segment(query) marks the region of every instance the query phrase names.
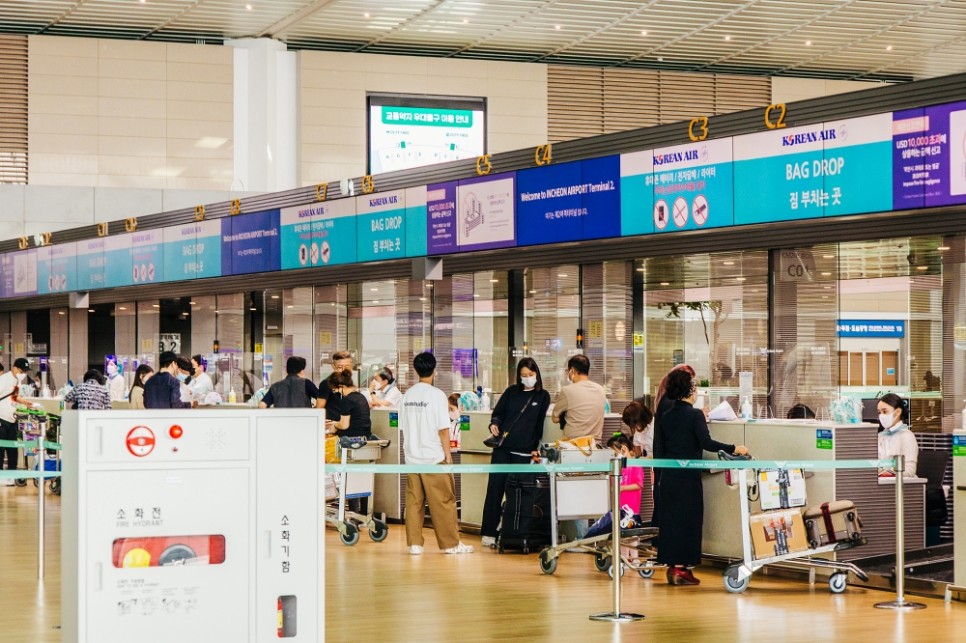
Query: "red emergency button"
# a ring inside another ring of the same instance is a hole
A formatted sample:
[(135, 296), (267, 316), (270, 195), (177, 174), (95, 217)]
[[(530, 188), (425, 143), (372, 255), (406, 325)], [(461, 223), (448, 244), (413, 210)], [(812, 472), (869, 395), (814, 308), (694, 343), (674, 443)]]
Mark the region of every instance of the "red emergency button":
[(172, 439), (179, 439), (183, 434), (183, 429), (178, 425), (172, 425), (169, 429), (169, 434)]
[(155, 446), (155, 436), (153, 432), (150, 428), (143, 426), (137, 426), (130, 430), (126, 438), (126, 447), (131, 454), (137, 457), (144, 457), (151, 453)]

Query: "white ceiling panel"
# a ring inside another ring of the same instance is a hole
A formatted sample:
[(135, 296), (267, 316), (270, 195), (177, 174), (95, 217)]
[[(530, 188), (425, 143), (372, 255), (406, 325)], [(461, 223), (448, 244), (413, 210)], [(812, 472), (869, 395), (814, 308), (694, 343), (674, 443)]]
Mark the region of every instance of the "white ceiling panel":
[(274, 37), (294, 48), (581, 64), (614, 67), (645, 67), (681, 70), (859, 79), (911, 80), (966, 71), (966, 0), (338, 0), (0, 0), (0, 32), (214, 43), (238, 37)]

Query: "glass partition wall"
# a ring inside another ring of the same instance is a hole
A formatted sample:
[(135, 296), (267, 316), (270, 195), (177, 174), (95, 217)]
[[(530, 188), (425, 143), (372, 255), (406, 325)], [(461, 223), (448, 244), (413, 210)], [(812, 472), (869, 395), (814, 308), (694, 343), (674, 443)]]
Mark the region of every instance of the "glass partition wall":
[(966, 385), (966, 244), (963, 239), (925, 236), (766, 250), (722, 252), (448, 275), (439, 281), (396, 279), (99, 304), (86, 309), (54, 308), (37, 314), (24, 311), (0, 313), (1, 361), (24, 355), (38, 362), (44, 348), (55, 388), (79, 379), (88, 367), (104, 368), (104, 356), (115, 353), (124, 361), (127, 381), (138, 363), (155, 363), (161, 351), (204, 355), (217, 392), (225, 399), (233, 389), (240, 400), (284, 376), (285, 359), (294, 354), (307, 358), (306, 375), (317, 382), (331, 372), (331, 354), (338, 350), (350, 350), (357, 364), (357, 380), (364, 385), (380, 368), (391, 367), (404, 389), (417, 380), (410, 367), (414, 354), (433, 349), (440, 365), (436, 385), (450, 393), (488, 389), (493, 397), (514, 381), (516, 361), (525, 354), (537, 359), (546, 388), (554, 395), (566, 382), (566, 361), (580, 351), (592, 359), (591, 378), (605, 386), (614, 411), (633, 398), (653, 395), (661, 378), (677, 363), (692, 364), (711, 405), (727, 400), (738, 410), (745, 385), (757, 415), (783, 416), (796, 404), (806, 404), (821, 417), (841, 394), (867, 400), (890, 390), (910, 397), (916, 431), (947, 431), (959, 426)]

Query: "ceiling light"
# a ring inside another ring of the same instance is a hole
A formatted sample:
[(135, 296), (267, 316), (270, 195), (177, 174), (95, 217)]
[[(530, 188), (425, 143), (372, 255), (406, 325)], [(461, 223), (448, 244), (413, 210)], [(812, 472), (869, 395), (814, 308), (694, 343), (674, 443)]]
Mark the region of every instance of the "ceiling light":
[(490, 283), (499, 283), (499, 280), (497, 279), (489, 279)]
[(368, 290), (370, 290), (370, 292), (377, 292), (378, 290), (378, 288), (376, 287), (372, 287)]
[(375, 300), (371, 303), (375, 304), (379, 304), (379, 301), (377, 300)]
[(477, 293), (474, 293), (473, 296), (474, 298), (478, 298), (481, 296)]
[(658, 57), (657, 60), (659, 62), (663, 62), (663, 57)]
[(639, 272), (645, 272), (646, 270), (647, 269), (643, 267), (635, 269)]
[(468, 24), (469, 20), (466, 18), (463, 19), (463, 24)]
[(747, 279), (744, 277), (736, 277), (735, 280), (739, 282), (743, 282)]
[(832, 288), (832, 286), (828, 285), (824, 286), (823, 285), (823, 289), (827, 290), (831, 290)]
[(828, 295), (824, 295), (823, 294), (822, 299), (829, 299), (829, 296)]
[(155, 308), (160, 308), (160, 305), (158, 304), (152, 304), (152, 307)]
[(529, 290), (529, 294), (536, 294), (537, 292), (537, 290), (533, 289), (531, 290)]
[(821, 276), (831, 276), (832, 273), (830, 272), (820, 272)]
[(370, 14), (367, 12), (363, 14), (366, 19), (370, 18)]
[(289, 304), (291, 305), (287, 305), (288, 310), (289, 309), (293, 308), (293, 305)]
[(888, 51), (891, 51), (893, 49), (892, 45), (890, 45), (886, 47), (887, 52)]
[(249, 310), (252, 311), (257, 311), (257, 308), (254, 307), (250, 307)]
[(645, 30), (642, 30), (641, 33), (642, 36), (647, 36), (648, 34), (649, 33)]
[(424, 302), (427, 300), (426, 297), (421, 297), (420, 296), (419, 301)]
[(939, 251), (946, 251), (950, 249), (950, 247), (946, 246), (938, 246), (937, 249)]
[(60, 315), (64, 315), (67, 314), (63, 311), (58, 311), (58, 314)]
[(735, 265), (735, 262), (733, 261), (724, 261), (722, 265), (731, 266)]
[(826, 255), (822, 255), (822, 258), (825, 259), (834, 259), (835, 257), (835, 255), (827, 254)]
[(247, 9), (245, 10), (251, 11), (253, 10), (253, 6), (250, 4), (246, 4), (245, 8)]
[(663, 286), (668, 286), (671, 284), (668, 282), (660, 282), (660, 285)]
[(569, 275), (565, 273), (559, 273), (558, 277), (559, 276), (561, 278), (567, 278)]
[(809, 40), (804, 42), (806, 46), (811, 46), (812, 42)]
[(89, 314), (90, 313), (92, 313), (96, 312), (95, 309), (88, 309)]
[(279, 295), (271, 295), (271, 299), (275, 300), (279, 299)]
[(928, 270), (928, 266), (917, 266), (917, 268), (916, 269), (921, 271)]
[(189, 301), (189, 304), (192, 305), (197, 305), (195, 301)]
[(724, 35), (724, 40), (726, 41), (730, 41), (731, 38), (730, 35), (726, 35), (725, 37)]

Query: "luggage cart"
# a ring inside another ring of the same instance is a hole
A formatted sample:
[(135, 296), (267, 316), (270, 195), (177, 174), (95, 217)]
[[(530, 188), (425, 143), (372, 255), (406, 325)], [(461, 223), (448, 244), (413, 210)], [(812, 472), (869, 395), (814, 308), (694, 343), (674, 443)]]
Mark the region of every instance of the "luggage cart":
[[(339, 531), (341, 542), (350, 547), (359, 541), (361, 528), (365, 528), (373, 542), (381, 542), (388, 537), (388, 525), (384, 518), (374, 518), (372, 498), (374, 485), (374, 473), (351, 473), (326, 474), (326, 522)], [(338, 444), (340, 451), (340, 460), (343, 465), (351, 463), (366, 464), (377, 462), (381, 457), (382, 450), (390, 445), (390, 441), (373, 437), (369, 439), (362, 437), (340, 437)], [(370, 501), (365, 514), (352, 511), (347, 508), (347, 500), (368, 498)]]
[[(609, 477), (607, 473), (556, 473), (551, 471), (549, 475), (551, 483), (551, 545), (542, 550), (538, 558), (541, 570), (548, 575), (556, 571), (559, 557), (570, 549), (593, 554), (596, 568), (614, 577), (614, 551), (621, 562), (619, 572), (622, 576), (627, 568), (638, 572), (643, 579), (652, 577), (655, 570), (654, 561), (657, 552), (649, 545), (659, 532), (655, 527), (644, 527), (622, 530), (620, 542), (614, 545), (610, 533), (563, 543), (559, 542), (557, 520), (597, 519), (609, 510)], [(595, 449), (588, 453), (580, 450), (559, 450), (544, 444), (541, 455), (562, 463), (608, 463), (612, 457), (611, 449)]]
[(847, 586), (848, 573), (853, 573), (863, 581), (868, 581), (868, 575), (852, 562), (842, 562), (816, 557), (820, 554), (835, 552), (866, 544), (867, 540), (863, 538), (851, 541), (844, 541), (780, 555), (757, 558), (753, 555), (753, 548), (750, 524), (751, 513), (748, 492), (748, 469), (737, 469), (737, 485), (739, 494), (740, 514), (743, 554), (743, 560), (731, 563), (723, 572), (723, 584), (730, 593), (742, 593), (749, 586), (752, 574), (767, 565), (782, 563), (792, 566), (812, 569), (819, 568), (833, 570), (828, 582), (831, 592), (836, 594), (844, 592)]
[[(45, 411), (21, 407), (15, 411), (14, 416), (18, 431), (18, 439), (25, 441), (36, 440), (37, 436), (46, 433), (47, 417)], [(25, 447), (22, 450), (25, 469), (36, 469), (36, 462), (32, 465), (29, 458), (37, 458), (36, 450)], [(20, 478), (15, 480), (15, 485), (19, 487), (27, 486), (27, 478)], [(35, 477), (34, 481), (35, 487), (37, 483)]]

